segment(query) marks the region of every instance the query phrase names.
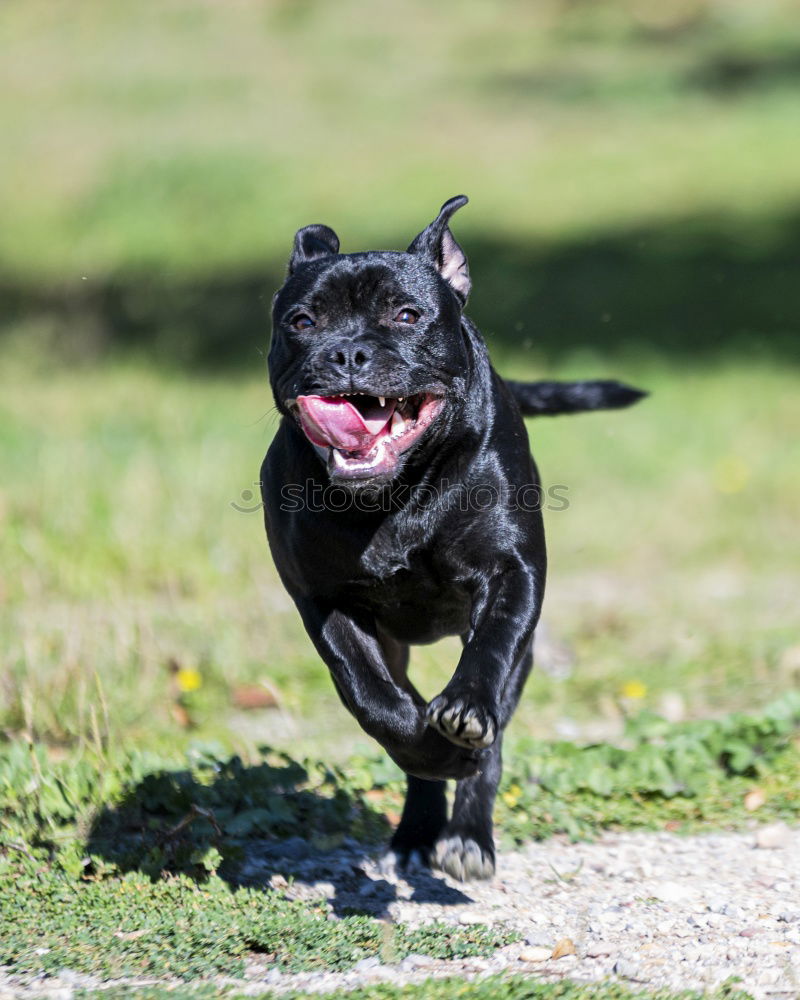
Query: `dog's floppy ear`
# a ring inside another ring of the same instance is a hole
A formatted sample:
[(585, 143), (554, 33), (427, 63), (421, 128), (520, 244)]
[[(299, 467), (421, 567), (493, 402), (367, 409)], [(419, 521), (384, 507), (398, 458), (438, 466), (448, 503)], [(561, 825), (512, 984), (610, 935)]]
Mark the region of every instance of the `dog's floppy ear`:
[(327, 256), (336, 255), (339, 250), (339, 240), (335, 232), (327, 226), (319, 224), (313, 224), (298, 230), (295, 236), (293, 248), (289, 263), (289, 273), (293, 274), (298, 266)]
[(453, 214), (469, 201), (465, 194), (449, 199), (442, 207), (436, 219), (414, 239), (408, 248), (408, 252), (428, 257), (432, 263), (458, 296), (462, 303), (466, 302), (471, 286), (466, 256), (450, 231), (448, 224)]

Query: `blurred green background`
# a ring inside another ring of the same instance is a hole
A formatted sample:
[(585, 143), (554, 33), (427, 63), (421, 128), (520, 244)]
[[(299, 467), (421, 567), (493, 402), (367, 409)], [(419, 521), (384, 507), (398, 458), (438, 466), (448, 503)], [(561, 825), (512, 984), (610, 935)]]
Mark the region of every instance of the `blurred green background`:
[[(451, 194), (471, 196), (453, 226), (469, 257), (475, 287), (470, 307), (502, 372), (515, 377), (619, 377), (652, 390), (652, 398), (631, 411), (530, 423), (534, 450), (546, 482), (568, 487), (569, 510), (547, 513), (551, 565), (542, 668), (532, 679), (512, 731), (613, 739), (625, 715), (646, 706), (680, 719), (762, 704), (800, 678), (798, 511), (800, 507), (800, 168), (800, 4), (786, 0), (447, 0), (338, 0), (141, 0), (9, 0), (0, 7), (0, 456), (0, 727), (8, 739), (33, 738), (61, 751), (86, 743), (177, 746), (200, 735), (244, 751), (258, 741), (324, 755), (367, 742), (339, 704), (269, 561), (259, 512), (244, 513), (276, 420), (265, 377), (269, 301), (282, 276), (295, 229), (316, 220), (335, 227), (346, 250), (405, 247)], [(418, 651), (414, 668), (431, 696), (456, 665), (456, 642)]]

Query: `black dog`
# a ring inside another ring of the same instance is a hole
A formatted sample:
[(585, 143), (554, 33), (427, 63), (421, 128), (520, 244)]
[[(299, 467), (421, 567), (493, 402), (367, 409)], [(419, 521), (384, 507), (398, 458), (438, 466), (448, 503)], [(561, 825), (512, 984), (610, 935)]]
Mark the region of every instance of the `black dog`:
[[(405, 252), (375, 252), (340, 255), (337, 235), (324, 225), (307, 226), (296, 234), (287, 280), (274, 298), (270, 374), (275, 401), (283, 419), (263, 464), (261, 478), (267, 533), (276, 566), (346, 707), (408, 775), (407, 800), (391, 846), (399, 864), (419, 857), (458, 878), (490, 877), (494, 870), (492, 808), (501, 772), (501, 739), (532, 665), (532, 640), (542, 604), (546, 559), (536, 473), (522, 416), (626, 406), (644, 394), (616, 382), (519, 383), (502, 380), (492, 368), (480, 333), (462, 313), (470, 287), (467, 260), (448, 228), (449, 219), (468, 199), (452, 198)], [(428, 643), (451, 633), (462, 636), (463, 651), (454, 674), (442, 693), (427, 703), (407, 677), (409, 644)], [(452, 817), (447, 820), (444, 782), (458, 780)]]

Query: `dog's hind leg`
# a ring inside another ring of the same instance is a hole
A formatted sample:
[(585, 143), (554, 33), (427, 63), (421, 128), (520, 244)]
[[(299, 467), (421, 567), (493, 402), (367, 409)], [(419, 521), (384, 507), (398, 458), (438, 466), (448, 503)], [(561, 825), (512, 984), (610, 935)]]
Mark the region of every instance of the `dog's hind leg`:
[(416, 704), (422, 706), (426, 705), (425, 700), (413, 685), (408, 676), (409, 648), (408, 644), (398, 641), (384, 631), (380, 624), (376, 622), (376, 632), (384, 657), (388, 671), (394, 682), (397, 686), (408, 693)]
[(457, 782), (452, 818), (442, 831), (435, 845), (431, 858), (431, 865), (458, 880), (489, 879), (495, 873), (495, 851), (492, 827), (493, 807), (502, 771), (501, 743), (503, 738), (500, 734), (488, 753), (482, 771), (476, 775)]
[[(442, 831), (432, 854), (432, 866), (460, 880), (492, 878), (495, 870), (495, 852), (492, 828), (492, 814), (498, 786), (502, 775), (502, 731), (490, 750), (480, 773), (457, 782), (452, 818)], [(505, 711), (509, 714), (517, 704), (522, 688), (533, 666), (533, 650), (530, 646), (521, 658), (517, 669), (512, 675), (503, 693), (503, 700), (508, 702)]]
[[(408, 774), (406, 798), (400, 822), (390, 842), (390, 850), (386, 860), (401, 868), (410, 868), (429, 865), (432, 848), (447, 822), (446, 782), (442, 780), (428, 780)], [(424, 706), (425, 702), (408, 677), (407, 673), (409, 653), (408, 646), (395, 640), (379, 629), (378, 634), (389, 671), (396, 684), (408, 692), (416, 703)]]
[(446, 781), (440, 780), (428, 780), (408, 775), (406, 798), (400, 822), (391, 840), (389, 858), (400, 868), (412, 868), (430, 865), (432, 851), (447, 823)]

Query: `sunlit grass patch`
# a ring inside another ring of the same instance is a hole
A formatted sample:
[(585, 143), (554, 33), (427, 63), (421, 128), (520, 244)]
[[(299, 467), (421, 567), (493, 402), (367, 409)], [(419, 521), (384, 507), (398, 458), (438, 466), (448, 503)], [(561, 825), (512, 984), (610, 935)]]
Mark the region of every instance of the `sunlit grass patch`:
[[(220, 746), (195, 744), (188, 754), (108, 751), (101, 746), (63, 755), (17, 741), (0, 747), (0, 845), (3, 871), (9, 876), (30, 864), (67, 878), (93, 882), (141, 871), (155, 880), (184, 872), (203, 882), (217, 872), (234, 884), (242, 878), (242, 866), (254, 848), (301, 834), (313, 850), (328, 851), (351, 839), (375, 845), (385, 842), (399, 817), (405, 787), (402, 774), (384, 755), (352, 756), (339, 767), (264, 749), (246, 759), (227, 756)], [(629, 720), (623, 744), (598, 743), (584, 746), (568, 741), (517, 740), (508, 756), (495, 814), (498, 830), (508, 845), (563, 832), (574, 838), (592, 837), (609, 828), (669, 829), (683, 832), (713, 828), (740, 828), (775, 820), (796, 820), (800, 815), (800, 697), (791, 692), (757, 714), (735, 714), (719, 719), (675, 724), (645, 711)]]
[[(58, 972), (64, 968), (111, 978), (158, 975), (183, 979), (203, 978), (221, 973), (240, 978), (250, 958), (287, 971), (310, 969), (345, 970), (364, 958), (380, 955), (387, 947), (387, 930), (381, 922), (364, 916), (347, 916), (339, 920), (329, 920), (327, 906), (293, 902), (272, 891), (238, 889), (233, 892), (217, 878), (200, 887), (185, 877), (154, 883), (140, 876), (86, 884), (76, 891), (74, 887), (54, 880), (44, 883), (32, 874), (18, 881), (12, 894), (5, 886), (0, 906), (4, 929), (0, 942), (0, 962), (19, 975)], [(390, 928), (392, 953), (398, 961), (407, 954), (425, 952), (444, 959), (489, 954), (515, 937), (512, 933), (480, 926), (465, 928), (440, 923), (413, 930), (400, 926)]]
[[(464, 188), (475, 200), (465, 228), (560, 239), (635, 221), (727, 212), (745, 218), (795, 203), (800, 193), (794, 164), (798, 148), (793, 113), (799, 39), (794, 9), (788, 1), (749, 8), (746, 18), (736, 3), (663, 4), (664, 19), (647, 17), (652, 5), (603, 2), (574, 8), (551, 2), (501, 8), (475, 0), (435, 10), (417, 0), (390, 12), (356, 0), (332, 8), (315, 2), (292, 11), (284, 5), (109, 4), (83, 1), (78, 15), (35, 0), (1, 10), (0, 27), (5, 43), (0, 109), (6, 140), (1, 205), (4, 224), (0, 242), (0, 268), (11, 274), (45, 273), (80, 280), (122, 270), (167, 267), (185, 272), (237, 268), (285, 256), (288, 233), (320, 216), (347, 231), (348, 249), (406, 236), (409, 220)], [(303, 51), (303, 72), (298, 74), (296, 52)], [(326, 150), (324, 170), (313, 151)]]
[[(265, 378), (183, 376), (132, 365), (83, 370), (15, 368), (0, 402), (1, 520), (0, 634), (5, 652), (0, 720), (6, 730), (67, 747), (95, 741), (156, 746), (212, 737), (243, 753), (261, 742), (341, 759), (361, 735), (343, 708), (270, 562), (258, 502), (258, 469), (276, 423)], [(618, 735), (629, 706), (621, 687), (634, 679), (647, 690), (635, 705), (689, 717), (763, 704), (797, 682), (793, 543), (800, 488), (797, 436), (786, 436), (798, 417), (793, 373), (764, 365), (749, 370), (735, 364), (690, 374), (664, 365), (632, 364), (611, 372), (651, 390), (652, 396), (631, 411), (529, 422), (532, 445), (546, 485), (566, 485), (569, 508), (545, 513), (550, 565), (543, 620), (565, 652), (565, 669), (550, 671), (544, 648), (508, 737), (584, 733), (590, 738)], [(457, 639), (413, 651), (412, 675), (430, 697), (446, 684), (460, 653)], [(518, 376), (608, 374), (608, 370), (589, 357), (549, 371), (524, 355), (497, 352), (499, 369)], [(751, 475), (738, 494), (721, 494), (715, 477), (719, 455), (745, 458)], [(241, 708), (239, 688), (264, 683), (276, 694), (272, 708)], [(188, 679), (200, 677), (201, 685), (184, 691)]]

